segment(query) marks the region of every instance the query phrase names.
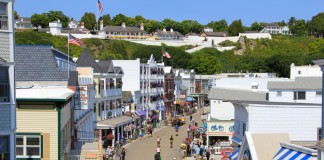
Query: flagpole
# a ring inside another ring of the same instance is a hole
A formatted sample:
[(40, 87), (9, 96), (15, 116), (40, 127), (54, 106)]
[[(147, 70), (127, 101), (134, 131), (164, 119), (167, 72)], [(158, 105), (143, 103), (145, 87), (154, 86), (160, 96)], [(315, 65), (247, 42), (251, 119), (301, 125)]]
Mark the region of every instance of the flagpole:
[(69, 63), (69, 37), (70, 33), (68, 31), (68, 80), (69, 78), (69, 66), (70, 68)]
[(98, 5), (98, 1), (97, 4), (97, 8), (96, 6), (97, 10), (97, 33), (98, 31), (98, 21), (99, 19), (98, 14), (98, 10), (99, 6)]
[(162, 64), (163, 62), (163, 45), (162, 47)]

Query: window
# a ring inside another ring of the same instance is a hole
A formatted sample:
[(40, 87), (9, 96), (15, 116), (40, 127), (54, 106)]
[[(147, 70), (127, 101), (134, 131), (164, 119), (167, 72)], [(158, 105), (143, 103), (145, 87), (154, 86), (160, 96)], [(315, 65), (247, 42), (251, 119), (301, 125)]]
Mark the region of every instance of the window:
[(0, 146), (1, 144), (0, 151), (0, 160), (9, 160), (10, 158), (10, 145), (9, 136), (0, 136)]
[(16, 140), (16, 152), (17, 158), (41, 158), (41, 136), (39, 135), (35, 135), (21, 136), (17, 135)]
[(277, 96), (281, 97), (282, 95), (282, 91), (277, 91)]
[(244, 137), (245, 134), (246, 128), (246, 123), (243, 123), (243, 133), (242, 131)]
[(8, 16), (7, 3), (1, 2), (0, 3), (0, 30), (8, 30)]
[(322, 96), (322, 91), (316, 91), (316, 96)]
[(306, 92), (304, 91), (297, 91), (295, 92), (294, 93), (294, 100), (305, 100), (306, 98)]
[(317, 130), (317, 136), (319, 142), (322, 138), (322, 130), (323, 129), (319, 128)]
[(9, 78), (8, 72), (8, 68), (6, 67), (0, 67), (0, 103), (3, 102), (10, 102), (9, 96), (10, 96)]
[(298, 71), (299, 76), (301, 73), (301, 71)]

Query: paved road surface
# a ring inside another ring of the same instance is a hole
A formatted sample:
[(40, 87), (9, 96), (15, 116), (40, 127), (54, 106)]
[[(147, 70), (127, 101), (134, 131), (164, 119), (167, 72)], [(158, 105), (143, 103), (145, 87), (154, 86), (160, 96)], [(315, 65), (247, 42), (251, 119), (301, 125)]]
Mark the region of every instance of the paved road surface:
[[(125, 146), (126, 150), (126, 160), (154, 160), (154, 155), (156, 152), (156, 145), (157, 147), (156, 140), (159, 135), (161, 138), (161, 153), (163, 160), (171, 160), (175, 157), (179, 160), (181, 155), (180, 152), (180, 145), (183, 141), (183, 139), (187, 137), (187, 129), (189, 122), (189, 117), (187, 117), (186, 120), (186, 124), (180, 127), (179, 132), (179, 136), (175, 136), (175, 131), (173, 127), (171, 127), (171, 125), (160, 128), (153, 132), (153, 137), (147, 137), (143, 140), (137, 140)], [(201, 118), (202, 110), (200, 110), (196, 113), (192, 115), (195, 121), (197, 121), (199, 126), (202, 126)], [(172, 134), (174, 138), (174, 147), (170, 149), (170, 143), (169, 139)]]

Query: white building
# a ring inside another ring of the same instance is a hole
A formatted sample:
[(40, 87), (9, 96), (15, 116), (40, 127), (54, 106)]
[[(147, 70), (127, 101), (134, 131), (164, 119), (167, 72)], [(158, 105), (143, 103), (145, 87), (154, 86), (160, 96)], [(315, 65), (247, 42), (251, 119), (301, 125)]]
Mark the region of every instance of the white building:
[(250, 89), (243, 89), (224, 87), (223, 88), (217, 87), (212, 89), (209, 98), (211, 99), (227, 101), (231, 102), (234, 106), (235, 110), (235, 136), (232, 140), (241, 146), (245, 131), (268, 133), (288, 133), (292, 142), (304, 146), (314, 146), (314, 144), (318, 139), (320, 125), (322, 92), (321, 91), (322, 86), (320, 77), (296, 77), (296, 80), (270, 81), (267, 84), (268, 91), (259, 90), (257, 84), (252, 85)]
[(34, 24), (31, 23), (31, 18), (27, 17), (19, 17), (19, 18), (15, 20), (15, 29), (36, 29), (36, 27), (32, 25)]
[(14, 25), (13, 10), (14, 0), (0, 0), (0, 63), (0, 111), (1, 109), (0, 118), (0, 159), (7, 159), (14, 160), (16, 153), (15, 143), (16, 125), (16, 109), (15, 88), (14, 49), (15, 44), (14, 39)]
[(68, 27), (71, 28), (78, 28), (79, 24), (80, 23), (75, 20), (70, 20), (68, 24)]
[(102, 28), (103, 26), (103, 22), (99, 22), (101, 23), (100, 26), (99, 36), (102, 38), (117, 39), (145, 39), (147, 38), (146, 34), (147, 34), (145, 30), (144, 29), (144, 25), (141, 25), (141, 28), (136, 27), (132, 27), (126, 26), (127, 25), (123, 22), (121, 26), (111, 26), (109, 25)]
[(140, 59), (132, 60), (113, 60), (113, 63), (123, 68), (125, 76), (123, 78), (124, 85), (123, 88), (124, 91), (131, 91), (132, 93), (134, 101), (138, 115), (141, 115), (141, 112), (143, 111), (147, 112), (145, 116), (151, 115), (151, 110), (159, 110), (159, 118), (161, 119), (165, 117), (165, 110), (163, 98), (164, 92), (163, 85), (164, 87), (164, 64), (157, 64), (152, 54), (147, 63), (140, 63)]
[(291, 33), (288, 26), (280, 26), (276, 23), (267, 23), (264, 28), (259, 32), (261, 33), (265, 33), (276, 34), (280, 34), (287, 35), (291, 34)]
[(205, 27), (204, 30), (204, 32), (213, 32), (213, 29), (209, 27)]
[(313, 65), (296, 66), (295, 65), (293, 62), (290, 67), (290, 77), (291, 79), (295, 79), (297, 77), (307, 77), (318, 76), (318, 77), (322, 75), (321, 68), (317, 65), (315, 65), (311, 66)]

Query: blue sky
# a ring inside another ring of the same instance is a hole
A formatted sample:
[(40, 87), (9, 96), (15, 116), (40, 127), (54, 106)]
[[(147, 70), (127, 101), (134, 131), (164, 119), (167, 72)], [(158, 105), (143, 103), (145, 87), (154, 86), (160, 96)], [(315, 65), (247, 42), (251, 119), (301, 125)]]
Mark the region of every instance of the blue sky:
[[(274, 22), (283, 20), (287, 21), (292, 15), (298, 19), (304, 19), (309, 20), (313, 16), (320, 12), (324, 12), (324, 0), (314, 0), (162, 0), (101, 0), (104, 9), (103, 14), (109, 13), (112, 16), (121, 13), (127, 16), (133, 17), (137, 15), (141, 15), (148, 19), (154, 19), (160, 21), (166, 18), (170, 18), (179, 21), (185, 20), (187, 19), (196, 20), (202, 24), (207, 24), (208, 22), (223, 19), (227, 20), (228, 24), (237, 19), (241, 19), (244, 25), (248, 26), (255, 21), (262, 22)], [(20, 16), (30, 17), (33, 13), (42, 13), (51, 10), (59, 10), (68, 16), (80, 20), (85, 12), (92, 12), (97, 13), (97, 0), (15, 0), (15, 8)]]

